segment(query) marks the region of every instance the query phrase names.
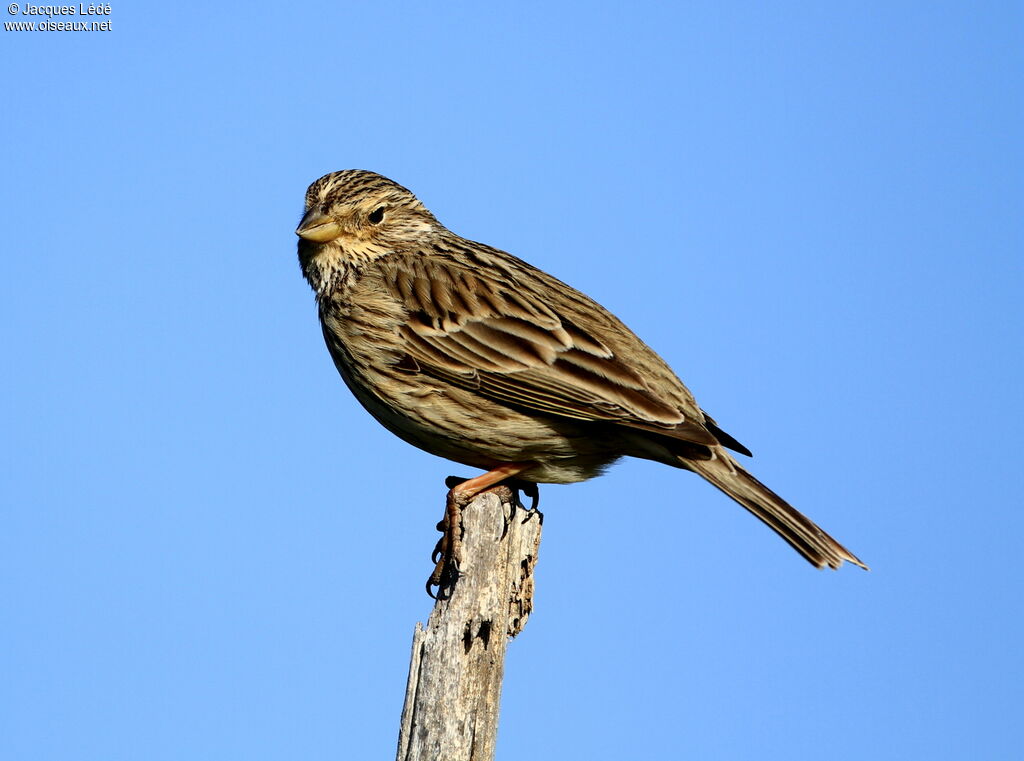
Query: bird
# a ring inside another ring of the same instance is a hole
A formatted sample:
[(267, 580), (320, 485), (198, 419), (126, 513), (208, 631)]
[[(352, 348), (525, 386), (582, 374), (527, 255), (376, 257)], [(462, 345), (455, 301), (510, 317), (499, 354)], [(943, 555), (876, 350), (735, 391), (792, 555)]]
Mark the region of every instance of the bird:
[(749, 456), (751, 452), (707, 414), (666, 362), (614, 315), (585, 294), (505, 251), (461, 237), (444, 226), (409, 189), (372, 171), (349, 169), (326, 174), (307, 187), (303, 215), (297, 227), (299, 267), (314, 293), (325, 343), (339, 374), (358, 401), (384, 427), (408, 443), (430, 453), (486, 472), (473, 478), (451, 481), (428, 593), (456, 575), (460, 551), (459, 511), (478, 493), (499, 485), (569, 484), (595, 478), (623, 456), (647, 459), (698, 474), (764, 522), (815, 567), (837, 569), (845, 562), (867, 568), (855, 555), (742, 467), (730, 451)]

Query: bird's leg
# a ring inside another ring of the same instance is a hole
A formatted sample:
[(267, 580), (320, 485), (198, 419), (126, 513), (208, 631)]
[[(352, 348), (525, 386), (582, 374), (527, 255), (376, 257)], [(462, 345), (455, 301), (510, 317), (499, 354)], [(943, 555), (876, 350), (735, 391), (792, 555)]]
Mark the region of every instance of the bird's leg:
[[(537, 509), (539, 502), (539, 485), (535, 482), (514, 478), (507, 479), (489, 489), (500, 496), (503, 502), (509, 503), (514, 508), (522, 508), (532, 512)], [(468, 481), (469, 479), (450, 475), (445, 481), (445, 485), (449, 488), (453, 488)], [(528, 509), (523, 503), (519, 493), (531, 498), (531, 504)]]
[[(534, 466), (534, 463), (507, 463), (479, 476), (464, 480), (449, 476), (445, 483), (449, 486), (444, 517), (436, 526), (443, 533), (431, 555), (436, 567), (426, 583), (427, 594), (436, 599), (443, 599), (451, 589), (458, 577), (461, 558), (462, 525), (461, 510), (478, 494)], [(525, 482), (516, 480), (513, 488), (522, 488), (524, 492), (533, 497), (535, 507), (538, 493), (535, 483), (525, 487)], [(432, 587), (437, 587), (437, 593), (432, 592)]]
[[(543, 515), (538, 511), (539, 497), (539, 485), (535, 482), (514, 478), (509, 478), (487, 490), (496, 494), (502, 502), (510, 505), (511, 511), (506, 521), (502, 536), (504, 538), (509, 522), (515, 515), (517, 509), (521, 508), (528, 511), (527, 520), (536, 515), (540, 516), (540, 520), (543, 520)], [(444, 482), (447, 487), (452, 488), (467, 481), (468, 479), (450, 475)], [(442, 537), (435, 548), (435, 555), (431, 560), (436, 563), (438, 553), (446, 537)], [(521, 494), (531, 497), (531, 504), (528, 509), (522, 501)], [(443, 521), (438, 524), (438, 531), (444, 531)]]

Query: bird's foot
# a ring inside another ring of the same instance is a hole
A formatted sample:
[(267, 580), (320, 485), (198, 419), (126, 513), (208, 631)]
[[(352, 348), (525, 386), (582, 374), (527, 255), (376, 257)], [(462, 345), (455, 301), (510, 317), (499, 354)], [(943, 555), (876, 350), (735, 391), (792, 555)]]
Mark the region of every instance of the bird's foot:
[[(445, 484), (449, 489), (446, 500), (445, 515), (436, 527), (442, 534), (430, 556), (436, 567), (425, 584), (428, 595), (435, 599), (447, 599), (460, 575), (461, 551), (463, 531), (462, 520), (462, 509), (481, 491), (493, 491), (502, 502), (510, 504), (513, 516), (517, 507), (525, 508), (520, 498), (520, 492), (532, 498), (530, 513), (540, 515), (536, 509), (539, 501), (538, 484), (504, 476), (512, 472), (520, 472), (524, 466), (510, 466), (478, 478), (468, 479), (451, 476), (446, 479)], [(503, 481), (490, 487), (486, 485), (489, 480), (492, 484), (495, 477), (504, 477)]]
[(457, 479), (458, 483), (451, 484), (447, 496), (444, 516), (437, 526), (437, 530), (442, 533), (431, 555), (431, 560), (435, 563), (435, 567), (426, 584), (427, 595), (435, 599), (445, 599), (450, 596), (452, 589), (460, 574), (462, 532), (462, 509), (471, 499), (473, 495), (466, 495), (454, 488), (465, 479)]
[[(528, 514), (524, 520), (530, 520), (535, 514), (543, 521), (543, 514), (538, 510), (539, 498), (539, 485), (535, 482), (527, 481), (516, 478), (508, 478), (500, 483), (484, 490), (498, 496), (501, 502), (510, 505), (510, 513), (506, 518), (502, 536), (506, 535), (508, 528), (508, 523), (515, 515), (517, 509), (525, 509)], [(452, 489), (470, 480), (454, 476), (449, 476), (444, 483)], [(531, 498), (531, 505), (527, 508), (522, 501), (521, 494)]]
[[(527, 481), (516, 478), (508, 478), (497, 485), (485, 490), (496, 494), (504, 502), (511, 504), (513, 508), (521, 508), (532, 511), (537, 509), (539, 502), (539, 485), (535, 482)], [(450, 475), (445, 481), (445, 485), (451, 490), (471, 479), (469, 479)], [(530, 497), (531, 501), (530, 507), (526, 508), (522, 501), (520, 494)]]

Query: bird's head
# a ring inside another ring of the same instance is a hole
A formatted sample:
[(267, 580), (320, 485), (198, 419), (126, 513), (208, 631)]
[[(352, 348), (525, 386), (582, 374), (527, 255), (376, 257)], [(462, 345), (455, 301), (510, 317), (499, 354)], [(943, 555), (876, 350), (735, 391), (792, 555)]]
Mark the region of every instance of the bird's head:
[(362, 264), (392, 252), (408, 248), (441, 227), (436, 219), (409, 190), (387, 178), (366, 170), (344, 170), (325, 175), (310, 185), (306, 193), (304, 215), (295, 232), (299, 237), (299, 257), (304, 273), (315, 289), (319, 290), (331, 273), (341, 272), (353, 265)]

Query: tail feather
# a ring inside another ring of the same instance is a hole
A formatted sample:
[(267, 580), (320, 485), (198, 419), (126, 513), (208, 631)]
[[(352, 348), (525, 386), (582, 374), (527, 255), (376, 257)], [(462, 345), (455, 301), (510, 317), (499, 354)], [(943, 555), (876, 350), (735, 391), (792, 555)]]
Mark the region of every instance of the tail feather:
[(847, 561), (867, 570), (866, 565), (808, 518), (742, 468), (723, 448), (714, 447), (714, 459), (704, 460), (685, 459), (682, 463), (684, 467), (697, 473), (744, 507), (775, 531), (809, 562), (819, 568), (829, 567), (835, 569)]

